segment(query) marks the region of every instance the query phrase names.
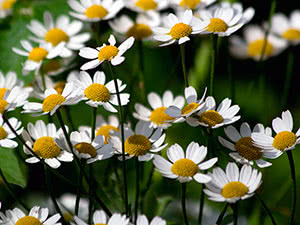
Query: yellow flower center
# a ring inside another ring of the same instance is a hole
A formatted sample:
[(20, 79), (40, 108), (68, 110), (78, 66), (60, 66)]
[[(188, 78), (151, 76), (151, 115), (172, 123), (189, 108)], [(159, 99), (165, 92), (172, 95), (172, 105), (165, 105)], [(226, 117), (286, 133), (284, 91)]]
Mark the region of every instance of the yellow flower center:
[(48, 112), (52, 111), (55, 107), (61, 104), (66, 100), (62, 95), (58, 94), (52, 94), (50, 95), (44, 99), (43, 104), (42, 109), (44, 112)]
[(109, 45), (108, 45), (104, 47), (99, 51), (98, 56), (99, 61), (109, 60), (107, 61), (109, 61), (113, 59), (118, 54), (119, 50), (117, 47)]
[(60, 149), (56, 144), (53, 138), (49, 136), (45, 136), (40, 138), (35, 141), (33, 147), (33, 151), (39, 156), (45, 159), (54, 158), (60, 155), (61, 150)]
[(178, 160), (172, 165), (171, 170), (173, 173), (179, 176), (188, 177), (194, 176), (197, 173), (198, 169), (197, 165), (191, 160), (189, 159), (183, 158)]
[(35, 48), (33, 48), (29, 54), (28, 59), (32, 61), (39, 62), (44, 59), (45, 59), (48, 54), (48, 51), (43, 48), (37, 47)]
[(5, 94), (8, 89), (6, 88), (0, 88), (0, 99), (3, 99)]
[(8, 102), (6, 100), (0, 99), (0, 114), (3, 114), (8, 104)]
[(247, 194), (248, 192), (248, 187), (242, 183), (238, 181), (232, 181), (234, 182), (230, 182), (225, 185), (222, 190), (221, 193), (224, 198), (228, 198), (241, 197)]
[(157, 8), (157, 3), (153, 0), (139, 0), (137, 1), (136, 1), (135, 5), (140, 8), (144, 10), (153, 10)]
[(5, 129), (1, 126), (0, 127), (0, 140), (5, 139), (7, 136), (8, 135)]
[(95, 225), (106, 225), (108, 224), (98, 223), (96, 224), (92, 224)]
[(2, 1), (2, 3), (1, 8), (5, 10), (11, 9), (13, 6), (13, 4), (17, 1), (15, 0), (6, 0)]
[(194, 110), (195, 110), (201, 105), (199, 104), (194, 102), (192, 103), (191, 103), (185, 106), (181, 111), (181, 113), (185, 115), (193, 111)]
[(90, 144), (85, 142), (80, 142), (82, 143), (77, 143), (74, 147), (79, 153), (88, 154), (92, 157), (95, 157), (97, 155), (95, 147)]
[(105, 144), (109, 143), (108, 142), (109, 137), (110, 139), (110, 131), (112, 131), (112, 130), (117, 132), (120, 130), (116, 127), (111, 125), (104, 125), (100, 127), (99, 128), (96, 133), (96, 136), (101, 135), (105, 137)]
[(200, 5), (201, 0), (183, 0), (180, 2), (180, 6), (184, 8), (194, 9), (196, 8), (199, 3)]
[(291, 28), (291, 29), (286, 30), (282, 35), (283, 38), (289, 40), (296, 40), (300, 38), (300, 30), (295, 29)]
[(84, 93), (87, 98), (93, 101), (98, 102), (108, 102), (110, 99), (110, 93), (108, 89), (103, 85), (98, 83), (94, 83), (89, 86), (89, 87), (85, 89)]
[(212, 127), (223, 122), (224, 120), (222, 116), (217, 112), (214, 110), (209, 110), (205, 112), (200, 115), (199, 121), (206, 124), (210, 127)]
[(39, 219), (35, 218), (37, 217), (29, 216), (25, 216), (21, 218), (14, 224), (17, 225), (42, 225), (42, 224)]
[(69, 39), (68, 35), (61, 29), (59, 28), (53, 28), (48, 31), (45, 36), (45, 41), (52, 43), (53, 46), (55, 46), (62, 42), (67, 42)]
[(258, 56), (260, 56), (262, 54), (263, 48), (265, 48), (264, 51), (263, 55), (265, 56), (269, 56), (273, 54), (274, 49), (272, 44), (269, 42), (267, 40), (266, 44), (264, 39), (258, 39), (260, 40), (256, 40), (250, 43), (249, 42), (248, 49), (248, 54), (253, 57)]
[(60, 82), (55, 83), (54, 88), (57, 92), (60, 96), (61, 95), (65, 87), (66, 83), (64, 81), (60, 81)]
[(207, 27), (206, 30), (210, 32), (226, 32), (228, 28), (228, 26), (225, 21), (221, 20), (223, 19), (216, 18), (212, 18), (210, 19), (210, 23)]
[(133, 36), (135, 39), (140, 40), (141, 40), (148, 37), (152, 35), (152, 31), (150, 27), (148, 25), (144, 24), (134, 24), (127, 32), (127, 36), (129, 37)]
[(129, 154), (129, 155), (138, 156), (145, 155), (152, 147), (151, 143), (148, 138), (147, 138), (143, 135), (131, 135), (133, 136), (128, 137), (125, 142), (125, 152)]
[(169, 31), (169, 35), (171, 35), (173, 39), (178, 39), (188, 36), (192, 33), (192, 29), (191, 26), (188, 25), (183, 23), (178, 23), (176, 24), (172, 27), (170, 33)]
[(85, 15), (89, 18), (92, 19), (98, 18), (101, 19), (105, 17), (108, 13), (108, 12), (103, 6), (99, 5), (93, 5), (86, 9)]
[(262, 154), (261, 149), (257, 148), (258, 147), (253, 146), (252, 141), (250, 137), (243, 137), (237, 141), (235, 145), (235, 148), (240, 155), (246, 159), (251, 161), (253, 160), (257, 160), (261, 158), (262, 156)]
[(70, 212), (66, 212), (64, 213), (63, 214), (64, 220), (68, 223), (70, 223), (73, 219), (73, 217), (71, 213)]
[(273, 147), (275, 147), (277, 149), (282, 151), (293, 146), (296, 142), (297, 137), (296, 136), (293, 132), (285, 131), (283, 131), (279, 133), (274, 137), (273, 143)]
[(169, 120), (173, 120), (174, 118), (169, 116), (165, 113), (166, 107), (159, 107), (152, 111), (151, 115), (150, 116), (150, 122), (151, 120), (154, 124), (159, 125), (161, 125), (165, 122)]
[(61, 64), (60, 64), (59, 60), (50, 60), (46, 63), (44, 63), (42, 69), (44, 74), (48, 74), (47, 73), (56, 71), (61, 68)]

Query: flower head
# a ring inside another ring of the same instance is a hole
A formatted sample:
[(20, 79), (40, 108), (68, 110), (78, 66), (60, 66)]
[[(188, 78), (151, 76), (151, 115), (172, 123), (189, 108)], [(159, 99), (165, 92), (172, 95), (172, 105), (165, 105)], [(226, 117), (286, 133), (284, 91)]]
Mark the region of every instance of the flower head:
[(12, 10), (14, 5), (17, 0), (0, 0), (0, 19), (4, 18), (12, 14)]
[(164, 9), (168, 7), (168, 0), (125, 0), (125, 5), (130, 9), (139, 13), (147, 13), (151, 11), (158, 11)]
[[(10, 148), (12, 149), (17, 147), (18, 145), (19, 144), (15, 141), (11, 139), (13, 139), (16, 137), (15, 135), (6, 123), (5, 124), (1, 115), (0, 118), (0, 147)], [(23, 129), (21, 125), (22, 123), (15, 118), (9, 118), (8, 120), (11, 125), (13, 128), (17, 133), (19, 135), (22, 133)]]
[(27, 98), (29, 97), (29, 93), (23, 90), (24, 89), (18, 86), (14, 86), (11, 90), (7, 90), (3, 93), (5, 94), (0, 99), (0, 114), (2, 114), (8, 111), (10, 111), (14, 110), (18, 107), (20, 107), (27, 103)]
[(7, 90), (11, 91), (15, 86), (17, 86), (21, 88), (23, 88), (24, 91), (29, 93), (33, 90), (32, 89), (31, 87), (24, 87), (24, 82), (21, 80), (19, 80), (16, 73), (11, 71), (10, 71), (6, 73), (8, 74), (4, 75), (1, 70), (0, 73), (0, 99), (3, 99), (4, 95)]
[(171, 4), (173, 4), (176, 8), (177, 9), (181, 10), (186, 9), (196, 10), (204, 8), (214, 3), (217, 0), (170, 0)]

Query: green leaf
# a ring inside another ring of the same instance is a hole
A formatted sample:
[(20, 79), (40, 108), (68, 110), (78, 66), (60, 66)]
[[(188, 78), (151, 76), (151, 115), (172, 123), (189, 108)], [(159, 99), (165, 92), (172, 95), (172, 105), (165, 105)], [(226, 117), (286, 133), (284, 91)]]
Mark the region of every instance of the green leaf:
[(22, 187), (22, 188), (26, 187), (28, 179), (27, 178), (27, 167), (25, 163), (18, 158), (15, 152), (15, 150), (6, 148), (0, 147), (0, 168), (2, 171), (5, 177), (9, 183), (17, 185)]

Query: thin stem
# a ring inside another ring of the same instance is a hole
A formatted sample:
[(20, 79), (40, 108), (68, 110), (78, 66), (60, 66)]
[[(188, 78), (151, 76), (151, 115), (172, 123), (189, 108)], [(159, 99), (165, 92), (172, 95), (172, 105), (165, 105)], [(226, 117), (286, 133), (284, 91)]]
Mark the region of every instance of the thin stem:
[(7, 190), (12, 197), (13, 197), (16, 202), (20, 204), (23, 208), (29, 212), (30, 209), (19, 199), (21, 198), (19, 198), (15, 195), (13, 190), (11, 188), (9, 183), (8, 182), (1, 169), (0, 170), (0, 176), (3, 180), (6, 186)]
[(40, 70), (41, 80), (42, 78), (43, 91), (47, 90), (46, 89), (46, 87), (45, 74), (41, 71), (43, 70)]
[(78, 216), (80, 201), (81, 196), (80, 193), (80, 188), (82, 181), (83, 175), (81, 171), (81, 169), (79, 172), (78, 185), (76, 198), (75, 207), (75, 215)]
[(185, 225), (189, 225), (186, 211), (186, 183), (182, 183), (182, 201), (181, 199), (182, 206), (182, 210), (184, 218)]
[(232, 63), (230, 55), (229, 46), (230, 46), (229, 41), (229, 39), (227, 39), (227, 69), (229, 76), (230, 90), (230, 94), (232, 102), (235, 102), (235, 80), (233, 76), (232, 67)]
[(92, 114), (91, 129), (91, 142), (94, 140), (95, 136), (96, 125), (97, 109), (96, 107), (91, 107), (93, 108), (92, 110)]
[(214, 92), (214, 83), (215, 69), (217, 54), (218, 37), (217, 35), (211, 34), (212, 40), (212, 46), (211, 63), (210, 80), (210, 96), (213, 96)]
[(204, 198), (205, 196), (203, 191), (204, 189), (204, 184), (202, 184), (201, 191), (200, 201), (199, 210), (198, 220), (198, 224), (202, 224), (203, 211), (204, 207), (204, 202), (205, 198)]
[(139, 64), (139, 70), (140, 68), (139, 75), (139, 87), (141, 91), (141, 96), (143, 101), (147, 100), (146, 99), (145, 85), (144, 78), (144, 58), (143, 47), (143, 43), (140, 39), (138, 42)]
[(296, 205), (297, 193), (296, 176), (294, 161), (292, 151), (290, 150), (291, 151), (287, 151), (287, 153), (289, 161), (291, 172), (291, 176), (293, 183), (293, 200), (292, 211), (291, 216), (289, 222), (290, 225), (293, 225), (293, 223), (296, 211)]
[(135, 208), (134, 221), (136, 225), (137, 222), (138, 212), (139, 200), (140, 184), (140, 168), (139, 164), (138, 157), (135, 157), (136, 171), (136, 193), (135, 204)]
[(72, 119), (70, 111), (69, 106), (65, 106), (64, 108), (69, 122), (71, 129), (71, 131), (74, 131), (75, 129)]
[(91, 182), (90, 184), (91, 184), (91, 186), (90, 186), (89, 187), (89, 195), (90, 193), (89, 200), (89, 204), (88, 209), (89, 207), (88, 216), (88, 221), (90, 225), (92, 221), (92, 217), (93, 213), (92, 214), (93, 204), (92, 189), (91, 187), (92, 186), (93, 186), (93, 168), (92, 163), (89, 167), (89, 178)]
[(233, 217), (234, 221), (233, 219), (233, 225), (238, 225), (238, 200), (236, 203), (232, 204), (233, 213)]
[(122, 158), (123, 174), (124, 186), (125, 206), (125, 210), (127, 217), (129, 213), (128, 196), (127, 176), (127, 174), (125, 152), (125, 146), (124, 127), (123, 113), (122, 110), (121, 101), (119, 89), (118, 85), (117, 80), (115, 77), (112, 66), (111, 66), (110, 62), (108, 62), (108, 66), (109, 66), (112, 78), (114, 81), (117, 97), (118, 105), (119, 111), (118, 109), (119, 115), (120, 124), (121, 132), (122, 150)]
[(282, 104), (284, 108), (286, 108), (288, 101), (289, 94), (291, 83), (292, 76), (293, 72), (294, 60), (294, 56), (292, 48), (290, 48), (288, 54), (287, 66), (284, 86), (282, 98)]
[(224, 207), (219, 216), (216, 222), (216, 225), (221, 225), (222, 222), (225, 214), (229, 205), (229, 203), (226, 203), (225, 207)]
[(262, 198), (257, 192), (256, 195), (256, 196), (260, 201), (264, 209), (265, 209), (269, 216), (271, 220), (273, 225), (277, 225), (273, 216), (270, 210), (265, 203)]
[(185, 46), (186, 45), (182, 44), (180, 46), (181, 57), (182, 67), (184, 78), (185, 83), (185, 87), (189, 87), (188, 79), (187, 76), (186, 69), (185, 54)]
[(150, 187), (152, 183), (152, 180), (154, 172), (154, 168), (153, 164), (150, 165), (152, 166), (151, 169), (150, 173), (148, 177), (148, 181), (147, 181), (145, 189), (141, 192), (141, 196), (143, 196), (143, 198), (141, 200), (141, 209), (143, 213), (144, 209), (144, 202), (147, 191), (150, 190)]

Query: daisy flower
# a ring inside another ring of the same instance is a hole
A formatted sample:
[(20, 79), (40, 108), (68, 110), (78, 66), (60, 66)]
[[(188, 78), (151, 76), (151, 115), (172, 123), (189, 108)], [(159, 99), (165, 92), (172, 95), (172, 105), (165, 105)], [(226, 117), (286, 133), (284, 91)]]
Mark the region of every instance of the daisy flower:
[(119, 18), (114, 19), (114, 20), (109, 22), (109, 24), (113, 30), (113, 31), (126, 37), (131, 37), (131, 36), (135, 38), (135, 40), (151, 40), (153, 36), (153, 28), (159, 25), (160, 23), (160, 18), (159, 14), (153, 11), (150, 12), (146, 14), (138, 14), (135, 21), (134, 21), (129, 17), (127, 15), (123, 15)]
[[(96, 210), (93, 215), (93, 223), (91, 224), (98, 224), (117, 225), (128, 225), (129, 223), (129, 219), (127, 219), (125, 215), (122, 216), (121, 214), (115, 213), (108, 219), (104, 211), (100, 210)], [(74, 219), (76, 223), (76, 225), (89, 225), (75, 215)], [(73, 222), (72, 225), (75, 225)]]
[(153, 92), (149, 93), (147, 97), (150, 105), (152, 109), (147, 108), (141, 104), (137, 103), (135, 104), (135, 108), (136, 112), (133, 113), (133, 116), (137, 119), (145, 121), (150, 121), (151, 123), (151, 127), (155, 128), (160, 127), (165, 129), (171, 126), (171, 122), (176, 119), (172, 117), (171, 117), (165, 113), (166, 109), (172, 105), (178, 107), (176, 108), (182, 109), (184, 104), (184, 100), (183, 96), (178, 96), (174, 98), (174, 97), (171, 91), (167, 90), (163, 94), (162, 98), (157, 94)]
[(227, 128), (224, 128), (225, 135), (231, 140), (229, 141), (221, 137), (218, 137), (219, 141), (224, 147), (228, 148), (234, 152), (228, 154), (238, 162), (244, 164), (248, 164), (252, 166), (254, 161), (255, 161), (258, 167), (262, 168), (271, 166), (273, 164), (261, 159), (264, 158), (269, 158), (270, 153), (272, 155), (272, 151), (266, 151), (253, 145), (251, 137), (251, 133), (261, 133), (271, 137), (271, 128), (266, 127), (266, 130), (262, 124), (257, 124), (252, 131), (248, 123), (243, 123), (240, 128), (240, 133), (236, 128), (232, 126), (228, 126)]
[(189, 125), (194, 127), (199, 125), (207, 127), (214, 129), (219, 127), (233, 123), (240, 119), (240, 116), (236, 116), (236, 115), (239, 111), (240, 107), (236, 105), (231, 106), (231, 100), (227, 98), (223, 100), (220, 104), (216, 110), (216, 104), (215, 99), (211, 96), (210, 96), (206, 98), (204, 107), (201, 108), (198, 112), (191, 116), (186, 119), (186, 120)]
[(48, 218), (49, 212), (50, 211), (46, 208), (41, 208), (38, 206), (34, 206), (30, 211), (28, 215), (27, 216), (24, 212), (17, 208), (15, 208), (12, 210), (7, 210), (6, 213), (7, 217), (9, 221), (9, 225), (29, 224), (50, 225), (61, 225), (58, 222), (60, 218), (60, 216), (58, 213)]
[(50, 89), (46, 89), (44, 93), (40, 97), (43, 101), (42, 103), (34, 102), (30, 102), (25, 104), (23, 107), (24, 110), (23, 113), (40, 113), (36, 115), (44, 115), (49, 113), (52, 116), (60, 106), (65, 105), (72, 105), (76, 104), (80, 101), (82, 97), (80, 94), (80, 90), (78, 90), (76, 85), (72, 82), (68, 82), (65, 86), (61, 94), (56, 90), (52, 88)]
[[(65, 140), (59, 140), (63, 137), (61, 128), (58, 131), (54, 123), (50, 123), (46, 125), (42, 120), (38, 120), (35, 124), (29, 123), (27, 126), (28, 133), (25, 129), (22, 134), (22, 135), (27, 144), (33, 151), (37, 156), (33, 155), (31, 151), (25, 146), (23, 147), (25, 154), (33, 156), (25, 160), (28, 163), (36, 163), (40, 161), (40, 160), (44, 160), (47, 164), (53, 168), (57, 168), (61, 165), (60, 161), (69, 162), (73, 161), (73, 155), (67, 151), (60, 148), (56, 142), (60, 143)], [(38, 156), (39, 158), (35, 157)]]
[(179, 9), (188, 9), (195, 10), (204, 8), (210, 5), (216, 1), (217, 0), (170, 0), (171, 4), (173, 4)]
[[(159, 152), (167, 146), (167, 144), (163, 144), (166, 136), (161, 128), (155, 129), (151, 127), (149, 122), (139, 121), (136, 125), (134, 133), (130, 127), (126, 127), (124, 130), (125, 150), (126, 155), (127, 153), (126, 159), (129, 159), (133, 157), (138, 157), (138, 161), (148, 161), (152, 159), (155, 153)], [(109, 141), (117, 151), (120, 155), (122, 153), (122, 149), (121, 132), (115, 132), (113, 136), (112, 135)]]
[(207, 148), (203, 146), (199, 146), (199, 143), (191, 142), (188, 146), (185, 154), (181, 146), (177, 144), (172, 145), (167, 151), (168, 158), (171, 162), (168, 161), (162, 157), (158, 155), (155, 156), (153, 163), (158, 171), (165, 177), (173, 179), (177, 179), (181, 183), (188, 182), (194, 179), (196, 181), (200, 183), (206, 183), (211, 181), (211, 177), (207, 175), (200, 172), (206, 170), (210, 168), (217, 162), (218, 158), (213, 158), (207, 161), (202, 162), (205, 158), (207, 154)]
[(14, 5), (17, 0), (0, 0), (0, 19), (2, 19), (12, 14), (12, 10)]
[(287, 18), (284, 14), (280, 13), (275, 14), (272, 18), (271, 23), (271, 27), (270, 31), (280, 36), (284, 39), (288, 41), (292, 44), (295, 45), (300, 43), (300, 10), (295, 10), (290, 14), (290, 18)]
[(169, 3), (168, 4), (168, 0), (124, 0), (126, 7), (128, 7), (130, 9), (139, 13), (143, 13), (153, 11), (158, 11), (167, 8)]
[[(81, 71), (79, 78), (81, 87), (82, 96), (85, 96), (81, 99), (85, 100), (89, 100), (86, 103), (91, 106), (96, 108), (100, 105), (103, 105), (104, 109), (110, 112), (118, 112), (113, 105), (118, 105), (118, 101), (115, 86), (113, 80), (105, 84), (106, 80), (106, 76), (105, 76), (104, 72), (97, 71), (94, 75), (93, 80), (91, 78), (89, 74), (85, 71)], [(119, 91), (120, 92), (121, 105), (126, 105), (129, 101), (130, 94), (126, 93), (121, 93), (126, 87), (126, 84), (122, 84), (123, 81), (117, 80)]]
[(109, 44), (109, 45), (104, 44), (100, 47), (98, 47), (95, 49), (88, 47), (87, 47), (80, 49), (79, 55), (84, 58), (91, 59), (93, 60), (87, 63), (85, 63), (82, 67), (81, 65), (81, 70), (87, 70), (96, 68), (98, 66), (105, 61), (111, 62), (110, 63), (114, 66), (116, 66), (122, 63), (125, 59), (126, 58), (122, 56), (127, 50), (131, 48), (134, 42), (134, 38), (132, 37), (129, 38), (121, 44), (118, 48), (115, 46), (116, 42), (115, 36), (111, 35), (110, 36), (108, 40)]
[(294, 149), (296, 145), (300, 143), (300, 127), (295, 134), (293, 131), (293, 119), (291, 114), (289, 110), (282, 112), (282, 118), (276, 117), (278, 118), (273, 119), (272, 123), (272, 127), (276, 134), (274, 138), (272, 135), (268, 135), (261, 133), (252, 133), (251, 137), (255, 146), (256, 146), (267, 151), (272, 151), (273, 158), (279, 157), (283, 152)]
[(186, 99), (187, 104), (181, 109), (175, 106), (171, 106), (166, 109), (166, 114), (172, 117), (177, 118), (174, 122), (181, 122), (185, 120), (185, 118), (189, 117), (189, 116), (198, 111), (204, 106), (204, 99), (206, 94), (207, 88), (205, 88), (203, 96), (198, 101), (197, 97), (197, 93), (195, 89), (191, 86), (185, 88), (184, 92), (185, 96), (185, 101)]
[(276, 35), (269, 34), (265, 43), (265, 32), (260, 26), (256, 25), (248, 25), (244, 30), (243, 35), (244, 33), (244, 40), (237, 36), (232, 36), (230, 39), (230, 45), (231, 43), (230, 50), (231, 54), (236, 57), (242, 59), (251, 58), (257, 61), (261, 59), (263, 52), (263, 59), (265, 60), (280, 53), (287, 47), (287, 43), (285, 40), (275, 36)]
[(30, 24), (26, 27), (37, 37), (31, 37), (31, 39), (39, 43), (43, 43), (45, 42), (50, 43), (52, 47), (55, 47), (63, 43), (64, 43), (63, 49), (60, 54), (61, 57), (70, 57), (72, 54), (72, 50), (78, 50), (83, 47), (85, 42), (87, 42), (90, 38), (90, 33), (84, 33), (78, 34), (83, 27), (83, 23), (79, 21), (70, 21), (69, 17), (65, 15), (60, 16), (54, 21), (52, 16), (50, 12), (45, 12), (44, 15), (44, 24), (43, 24), (36, 20), (32, 20)]
[(215, 168), (212, 173), (208, 173), (212, 179), (210, 183), (206, 184), (206, 189), (204, 189), (205, 194), (207, 195), (209, 200), (220, 202), (225, 202), (234, 203), (239, 200), (243, 200), (252, 197), (262, 182), (261, 177), (262, 179), (262, 174), (257, 170), (246, 164), (242, 167), (240, 172), (238, 166), (234, 163), (228, 163), (226, 167), (226, 173), (220, 168)]
[[(17, 147), (18, 145), (19, 144), (15, 141), (11, 139), (13, 139), (16, 137), (15, 134), (14, 134), (6, 123), (5, 124), (1, 115), (0, 117), (0, 147), (10, 148), (12, 149)], [(17, 133), (19, 135), (22, 133), (23, 129), (21, 126), (21, 122), (19, 121), (15, 118), (9, 118), (8, 120), (10, 124), (11, 124), (13, 128)]]
[(154, 32), (157, 34), (154, 36), (154, 40), (155, 39), (162, 42), (167, 42), (159, 46), (166, 46), (174, 43), (178, 40), (178, 44), (182, 44), (190, 40), (189, 36), (192, 34), (197, 34), (202, 32), (208, 24), (207, 20), (203, 22), (197, 18), (193, 16), (193, 14), (192, 10), (186, 10), (183, 15), (179, 18), (175, 15), (171, 13), (165, 18), (165, 25), (164, 27), (160, 27), (154, 28)]
[(161, 218), (157, 216), (154, 217), (150, 223), (150, 224), (149, 223), (149, 222), (146, 216), (144, 215), (139, 215), (137, 219), (136, 225), (161, 225), (166, 225), (166, 221)]

